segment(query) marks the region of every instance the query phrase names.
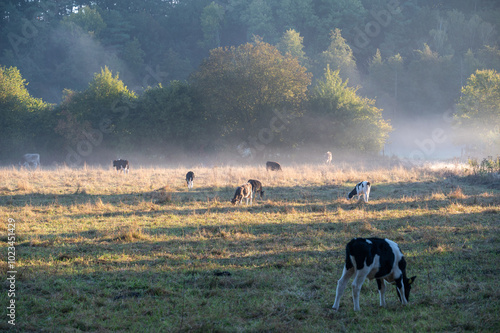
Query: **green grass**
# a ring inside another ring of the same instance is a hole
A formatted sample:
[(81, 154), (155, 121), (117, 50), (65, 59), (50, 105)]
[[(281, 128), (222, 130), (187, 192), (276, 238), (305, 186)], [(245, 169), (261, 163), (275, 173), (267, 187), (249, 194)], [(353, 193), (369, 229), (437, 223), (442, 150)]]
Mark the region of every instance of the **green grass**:
[[(185, 168), (132, 170), (129, 175), (117, 175), (111, 170), (87, 168), (82, 170), (60, 169), (31, 172), (8, 169), (0, 170), (0, 235), (3, 257), (7, 258), (7, 219), (15, 218), (17, 239), (16, 326), (19, 331), (75, 332), (82, 331), (214, 332), (330, 332), (352, 331), (389, 332), (412, 331), (452, 332), (473, 331), (500, 332), (500, 282), (500, 182), (493, 178), (468, 176), (463, 170), (383, 169), (359, 171), (334, 167), (304, 165), (285, 169), (283, 173), (266, 173), (263, 167), (195, 168), (195, 189), (187, 190), (184, 179)], [(342, 273), (345, 245), (352, 237), (384, 237), (397, 241), (407, 259), (409, 276), (417, 275), (408, 307), (400, 305), (392, 285), (387, 294), (387, 308), (380, 308), (376, 282), (366, 281), (361, 292), (361, 312), (354, 312), (349, 283), (338, 313), (332, 310), (336, 284)], [(229, 202), (236, 186), (251, 178), (260, 179), (266, 192), (265, 200), (254, 200), (254, 206), (232, 206)], [(346, 200), (345, 196), (355, 183), (366, 178), (373, 183), (369, 204)], [(4, 292), (0, 293), (1, 304), (6, 305), (8, 284), (4, 281)], [(4, 314), (0, 329), (10, 328)], [(2, 261), (3, 272), (8, 271), (6, 259)]]

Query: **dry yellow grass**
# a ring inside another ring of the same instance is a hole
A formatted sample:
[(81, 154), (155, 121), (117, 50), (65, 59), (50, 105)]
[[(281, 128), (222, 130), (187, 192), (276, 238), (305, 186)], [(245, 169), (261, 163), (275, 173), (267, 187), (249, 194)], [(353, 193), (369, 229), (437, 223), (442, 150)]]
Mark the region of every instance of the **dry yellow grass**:
[[(195, 168), (195, 187), (188, 190), (185, 181), (186, 168), (136, 168), (127, 175), (99, 168), (36, 170), (0, 169), (0, 219), (15, 218), (17, 243), (21, 254), (18, 266), (23, 286), (21, 297), (29, 300), (19, 318), (22, 330), (155, 331), (249, 331), (256, 327), (263, 331), (357, 331), (374, 330), (395, 331), (409, 321), (416, 331), (461, 331), (466, 324), (471, 330), (490, 329), (499, 324), (489, 311), (498, 309), (497, 254), (500, 205), (500, 188), (491, 188), (491, 183), (464, 178), (461, 170), (456, 173), (426, 168), (356, 170), (345, 166), (300, 165), (283, 168), (284, 172), (266, 172), (264, 166)], [(352, 237), (386, 237), (397, 241), (407, 257), (410, 272), (419, 276), (410, 307), (400, 308), (394, 298), (389, 309), (379, 310), (373, 284), (362, 297), (369, 308), (361, 318), (349, 312), (352, 302), (345, 297), (344, 312), (335, 314), (330, 311), (334, 296), (335, 284), (341, 273), (345, 243)], [(262, 180), (266, 194), (263, 200), (255, 199), (252, 206), (232, 206), (230, 201), (236, 187), (251, 178)], [(373, 184), (369, 203), (346, 200), (346, 195), (356, 183), (367, 179)], [(471, 261), (483, 275), (469, 277)], [(465, 299), (461, 296), (468, 287), (477, 290)], [(0, 233), (7, 233), (6, 224), (0, 224)], [(447, 282), (435, 288), (436, 280)], [(82, 324), (80, 318), (87, 318), (89, 323)]]

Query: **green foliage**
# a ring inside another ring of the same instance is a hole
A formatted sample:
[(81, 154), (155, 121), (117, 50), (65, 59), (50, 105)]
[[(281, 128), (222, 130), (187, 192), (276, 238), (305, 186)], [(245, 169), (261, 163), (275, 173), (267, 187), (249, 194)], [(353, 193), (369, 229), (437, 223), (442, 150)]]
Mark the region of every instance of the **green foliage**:
[(274, 39), (277, 33), (273, 23), (273, 19), (271, 3), (263, 0), (252, 0), (250, 1), (245, 1), (245, 9), (241, 13), (240, 19), (244, 24), (248, 26), (247, 39), (254, 35), (264, 36), (270, 39)]
[(28, 91), (27, 86), (28, 84), (17, 68), (0, 66), (0, 140), (1, 144), (0, 157), (4, 159), (20, 155), (27, 150), (31, 150), (38, 147), (40, 134), (46, 131), (45, 122), (42, 118), (48, 113), (49, 105), (45, 103), (40, 99), (32, 97)]
[(485, 158), (484, 157), (480, 164), (476, 158), (469, 158), (467, 162), (472, 171), (475, 175), (480, 175), (484, 176), (489, 174), (498, 173), (500, 172), (500, 155), (494, 160), (492, 156), (488, 156), (490, 157)]
[(190, 86), (186, 83), (176, 81), (172, 81), (166, 88), (161, 85), (156, 87), (147, 89), (138, 101), (137, 106), (131, 113), (131, 131), (136, 139), (134, 145), (142, 151), (165, 151), (174, 147), (181, 148), (187, 148), (207, 138), (204, 134), (204, 128), (206, 124), (203, 118), (199, 116), (195, 108)]
[[(304, 91), (294, 90), (290, 86), (303, 86), (312, 79), (297, 83), (292, 74), (294, 65), (282, 60), (290, 55), (318, 80), (322, 80), (324, 68), (340, 69), (339, 74), (343, 81), (361, 88), (357, 91), (376, 100), (376, 107), (390, 111), (392, 123), (411, 117), (440, 114), (457, 104), (465, 80), (478, 69), (500, 71), (500, 54), (498, 46), (500, 8), (495, 1), (421, 1), (313, 0), (253, 1), (239, 0), (216, 1), (196, 0), (162, 1), (111, 1), (26, 1), (1, 3), (0, 65), (16, 67), (30, 82), (30, 95), (61, 104), (55, 112), (31, 112), (40, 106), (41, 100), (17, 96), (14, 102), (2, 100), (10, 111), (2, 111), (5, 124), (18, 123), (21, 127), (45, 128), (44, 136), (57, 140), (52, 131), (53, 123), (64, 119), (57, 130), (66, 128), (63, 142), (73, 141), (82, 128), (93, 129), (111, 113), (113, 135), (109, 133), (104, 145), (132, 147), (131, 134), (137, 124), (116, 110), (126, 109), (131, 112), (140, 98), (123, 95), (115, 101), (111, 90), (109, 100), (99, 92), (89, 90), (88, 83), (96, 79), (91, 75), (106, 67), (120, 73), (120, 79), (137, 92), (159, 83), (168, 88), (173, 80), (186, 80), (209, 55), (210, 48), (222, 45), (242, 52), (225, 60), (222, 76), (206, 79), (205, 90), (196, 88), (198, 95), (191, 94), (194, 112), (207, 121), (206, 131), (214, 133), (214, 141), (230, 142), (236, 138), (248, 138), (249, 134), (268, 127), (273, 108), (286, 108), (285, 115), (301, 115), (310, 128), (300, 128), (301, 124), (293, 121), (275, 142), (289, 146), (307, 142), (316, 137), (314, 129), (326, 126), (315, 112), (306, 109), (298, 110), (306, 99)], [(265, 61), (249, 60), (248, 70), (244, 58), (253, 59), (262, 50), (261, 56), (277, 59), (274, 65), (263, 65)], [(245, 56), (243, 49), (256, 35), (263, 36), (253, 46), (260, 50)], [(281, 53), (281, 58), (259, 47), (258, 43), (275, 45)], [(497, 132), (493, 130), (482, 133), (484, 145), (495, 141)], [(5, 129), (18, 133), (36, 132), (32, 131)], [(5, 140), (1, 143), (11, 147), (11, 141)], [(280, 66), (288, 68), (278, 75)], [(19, 137), (18, 142), (33, 142)], [(29, 118), (21, 121), (20, 113)]]
[(80, 27), (83, 31), (87, 32), (92, 35), (98, 36), (106, 27), (106, 24), (97, 10), (87, 7), (82, 7), (79, 11), (75, 13), (71, 13), (70, 15), (63, 18), (63, 23), (66, 23), (70, 28), (72, 23)]
[(277, 45), (277, 47), (281, 54), (288, 55), (297, 58), (300, 64), (307, 67), (307, 62), (308, 60), (303, 50), (304, 46), (303, 43), (303, 39), (298, 32), (292, 29), (290, 29), (285, 32)]
[(374, 101), (357, 95), (357, 88), (348, 87), (346, 81), (342, 81), (339, 75), (339, 69), (333, 71), (327, 66), (323, 80), (319, 81), (312, 91), (310, 99), (311, 110), (317, 118), (324, 126), (322, 131), (316, 130), (317, 140), (327, 140), (322, 143), (338, 148), (345, 148), (376, 153), (381, 150), (386, 140), (391, 129), (390, 124), (382, 118), (382, 111), (374, 106)]
[(476, 73), (471, 75), (467, 81), (467, 85), (462, 88), (462, 96), (457, 105), (457, 111), (455, 115), (456, 125), (457, 129), (469, 131), (475, 134), (465, 136), (459, 131), (456, 140), (462, 143), (470, 143), (471, 137), (475, 137), (483, 145), (487, 152), (497, 152), (500, 147), (500, 74), (493, 70), (478, 70)]
[(7, 67), (0, 66), (0, 101), (2, 110), (9, 109), (13, 112), (30, 112), (37, 111), (46, 107), (46, 104), (40, 99), (31, 97), (27, 88), (28, 83), (22, 77), (20, 71), (14, 67), (5, 68)]
[(272, 110), (278, 108), (288, 114), (295, 114), (306, 97), (306, 91), (311, 79), (311, 74), (306, 73), (306, 69), (299, 64), (296, 58), (285, 57), (272, 45), (257, 40), (254, 44), (248, 43), (238, 47), (218, 48), (211, 51), (209, 58), (205, 60), (190, 79), (205, 109), (207, 119), (214, 125), (213, 130), (223, 136), (235, 137), (240, 139), (257, 131), (269, 121)]
[(69, 90), (65, 91), (64, 101), (58, 107), (58, 111), (61, 116), (56, 131), (65, 138), (67, 144), (74, 144), (80, 140), (86, 139), (87, 134), (98, 129), (102, 131), (104, 125), (107, 138), (107, 146), (98, 147), (102, 149), (106, 148), (129, 147), (130, 141), (132, 123), (129, 114), (135, 107), (137, 97), (134, 93), (128, 90), (117, 74), (114, 77), (112, 73), (106, 66), (100, 73), (95, 73), (93, 80), (89, 82), (87, 89), (81, 92), (76, 92)]
[[(447, 106), (452, 104), (457, 95), (459, 79), (459, 72), (454, 69), (451, 56), (442, 56), (431, 49), (429, 45), (424, 44), (422, 49), (414, 51), (417, 57), (411, 61), (405, 74), (412, 79), (405, 82), (405, 89), (400, 89), (401, 96), (406, 102), (408, 106), (408, 111), (413, 115), (426, 115), (437, 112), (437, 110), (446, 110)], [(453, 79), (452, 83), (448, 80)]]
[(203, 31), (206, 43), (210, 46), (220, 47), (220, 34), (221, 24), (224, 18), (224, 8), (214, 2), (212, 2), (204, 8), (201, 17), (201, 24)]
[(339, 69), (339, 74), (344, 80), (348, 79), (355, 82), (358, 82), (359, 78), (357, 70), (356, 62), (354, 58), (352, 50), (344, 38), (342, 37), (340, 29), (337, 28), (332, 31), (330, 37), (331, 41), (329, 47), (321, 55), (321, 64), (323, 69), (328, 65), (334, 69)]
[(145, 53), (142, 49), (139, 41), (136, 37), (134, 39), (126, 43), (122, 52), (122, 57), (134, 73), (140, 73), (144, 66), (144, 59)]

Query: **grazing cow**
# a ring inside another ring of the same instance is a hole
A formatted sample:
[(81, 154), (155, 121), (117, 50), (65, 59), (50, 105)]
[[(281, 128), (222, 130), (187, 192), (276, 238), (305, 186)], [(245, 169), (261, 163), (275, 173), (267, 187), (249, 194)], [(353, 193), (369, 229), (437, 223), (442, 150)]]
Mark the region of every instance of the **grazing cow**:
[(262, 189), (262, 185), (260, 181), (252, 179), (248, 180), (248, 181), (252, 186), (252, 191), (254, 196), (256, 197), (256, 194), (259, 193), (261, 199), (262, 199), (264, 195), (264, 191)]
[(325, 155), (326, 161), (324, 162), (328, 165), (330, 165), (332, 161), (332, 153), (329, 151), (327, 151)]
[(122, 171), (126, 172), (128, 175), (129, 169), (129, 164), (128, 160), (119, 159), (113, 161), (113, 167), (115, 167), (117, 171), (117, 172)]
[(25, 167), (30, 167), (33, 165), (35, 169), (40, 165), (40, 155), (38, 154), (24, 154), (23, 157), (23, 161), (18, 163), (21, 165)]
[(275, 171), (282, 171), (282, 169), (279, 163), (270, 161), (266, 162), (266, 171), (270, 171), (268, 170)]
[(188, 189), (193, 188), (194, 173), (191, 171), (189, 171), (186, 175), (186, 180), (188, 188)]
[(357, 194), (358, 198), (358, 202), (363, 194), (364, 202), (367, 203), (368, 201), (371, 187), (370, 182), (366, 181), (365, 181), (358, 183), (352, 191), (348, 194), (347, 198), (350, 199)]
[(253, 199), (252, 192), (252, 185), (249, 183), (245, 183), (237, 188), (234, 196), (231, 202), (234, 206), (237, 203), (241, 204), (242, 200), (246, 198), (246, 203), (248, 206), (248, 202), (250, 198), (250, 204), (252, 204), (252, 197)]
[(417, 276), (408, 279), (406, 275), (406, 262), (400, 249), (396, 243), (388, 239), (372, 238), (354, 238), (347, 244), (346, 249), (345, 265), (343, 271), (342, 276), (338, 281), (335, 302), (332, 309), (338, 310), (340, 301), (349, 279), (355, 274), (355, 277), (352, 285), (353, 289), (352, 292), (355, 312), (360, 310), (359, 301), (359, 296), (362, 285), (364, 281), (367, 277), (371, 280), (376, 278), (378, 287), (380, 299), (380, 306), (386, 307), (385, 296), (386, 287), (385, 281), (396, 285), (397, 294), (402, 304), (406, 305), (409, 300), (411, 285)]

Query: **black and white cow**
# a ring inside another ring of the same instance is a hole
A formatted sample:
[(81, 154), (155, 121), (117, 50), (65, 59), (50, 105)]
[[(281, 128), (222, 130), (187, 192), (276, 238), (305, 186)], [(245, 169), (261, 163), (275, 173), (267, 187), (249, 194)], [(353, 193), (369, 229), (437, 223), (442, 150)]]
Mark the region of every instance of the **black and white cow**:
[(236, 203), (241, 204), (242, 200), (246, 198), (246, 203), (248, 206), (248, 202), (250, 199), (250, 204), (252, 204), (252, 197), (253, 199), (252, 192), (252, 185), (249, 183), (245, 183), (237, 188), (234, 196), (231, 202), (234, 206)]
[(328, 165), (330, 165), (332, 161), (332, 153), (329, 151), (327, 151), (325, 155), (325, 163)]
[(188, 189), (193, 188), (194, 174), (194, 172), (190, 171), (186, 174), (186, 180)]
[(29, 154), (24, 154), (23, 156), (23, 160), (20, 162), (19, 163), (20, 166), (29, 167), (34, 166), (35, 170), (40, 164), (40, 155), (38, 154), (31, 153)]
[(354, 275), (353, 288), (352, 292), (355, 312), (360, 310), (359, 301), (359, 296), (362, 285), (366, 278), (372, 279), (376, 278), (380, 297), (380, 306), (386, 307), (385, 294), (386, 288), (385, 281), (396, 285), (397, 294), (402, 304), (406, 305), (409, 300), (411, 285), (415, 280), (416, 276), (408, 279), (406, 275), (406, 262), (402, 253), (398, 245), (394, 242), (387, 239), (373, 238), (354, 238), (346, 245), (346, 252), (345, 265), (343, 271), (342, 276), (338, 281), (335, 302), (332, 309), (338, 310), (341, 298), (349, 279)]
[(267, 161), (266, 164), (266, 171), (270, 171), (268, 170), (275, 171), (282, 171), (282, 169), (279, 163), (270, 161)]
[(371, 186), (370, 182), (366, 181), (365, 181), (358, 183), (353, 190), (349, 193), (348, 194), (347, 198), (350, 199), (357, 194), (358, 198), (358, 202), (363, 194), (364, 202), (368, 202), (370, 193)]
[(128, 175), (129, 169), (129, 164), (128, 160), (119, 159), (113, 161), (113, 167), (115, 167), (118, 173), (119, 171), (126, 172)]
[(256, 197), (257, 193), (259, 193), (261, 199), (262, 199), (264, 195), (264, 191), (263, 191), (261, 182), (257, 180), (251, 179), (247, 181), (252, 185), (252, 191), (254, 196)]

